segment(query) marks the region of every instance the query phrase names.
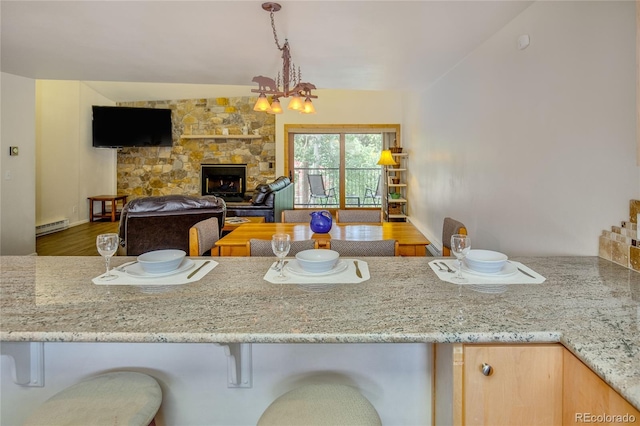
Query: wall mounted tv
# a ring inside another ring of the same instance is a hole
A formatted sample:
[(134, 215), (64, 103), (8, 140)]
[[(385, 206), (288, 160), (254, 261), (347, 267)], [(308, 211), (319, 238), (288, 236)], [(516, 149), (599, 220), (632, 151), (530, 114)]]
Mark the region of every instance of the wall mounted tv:
[(172, 146), (172, 133), (171, 110), (165, 109), (107, 106), (92, 106), (92, 124), (93, 147), (107, 148)]

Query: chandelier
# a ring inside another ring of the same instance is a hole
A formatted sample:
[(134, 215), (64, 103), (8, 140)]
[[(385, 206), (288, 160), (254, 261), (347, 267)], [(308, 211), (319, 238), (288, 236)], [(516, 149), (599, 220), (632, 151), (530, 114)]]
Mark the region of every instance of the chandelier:
[[(252, 81), (258, 84), (258, 89), (252, 89), (251, 92), (259, 93), (257, 101), (253, 109), (259, 111), (275, 114), (280, 114), (284, 111), (280, 103), (280, 98), (291, 98), (287, 109), (297, 111), (304, 114), (312, 114), (316, 112), (311, 100), (318, 97), (311, 94), (312, 90), (316, 89), (315, 85), (301, 80), (301, 72), (299, 66), (296, 73), (295, 64), (292, 64), (289, 44), (287, 38), (282, 46), (279, 42), (274, 22), (274, 13), (281, 9), (281, 5), (273, 2), (267, 2), (262, 4), (262, 8), (270, 13), (271, 23), (274, 38), (276, 46), (282, 53), (282, 58), (283, 62), (282, 73), (278, 72), (277, 80), (263, 76), (255, 76)], [(270, 104), (267, 95), (271, 95), (273, 99)]]

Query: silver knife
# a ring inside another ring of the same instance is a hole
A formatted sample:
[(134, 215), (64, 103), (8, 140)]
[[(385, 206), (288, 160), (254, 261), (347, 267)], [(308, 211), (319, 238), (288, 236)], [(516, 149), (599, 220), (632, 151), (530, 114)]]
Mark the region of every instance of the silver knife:
[(211, 261), (207, 260), (199, 267), (188, 275), (187, 278), (188, 279), (192, 278), (199, 270), (210, 262)]
[(535, 279), (537, 277), (535, 277), (529, 273), (518, 267), (517, 268), (521, 273), (525, 274), (525, 275)]
[(354, 263), (356, 270), (355, 272), (357, 277), (362, 278), (362, 274), (359, 268), (358, 263), (357, 261), (354, 261)]

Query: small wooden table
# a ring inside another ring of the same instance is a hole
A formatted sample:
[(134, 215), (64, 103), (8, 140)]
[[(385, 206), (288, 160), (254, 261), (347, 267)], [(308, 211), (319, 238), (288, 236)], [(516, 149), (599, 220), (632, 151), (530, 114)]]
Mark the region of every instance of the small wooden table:
[(430, 242), (410, 222), (384, 222), (379, 224), (365, 223), (358, 223), (340, 224), (334, 223), (329, 233), (319, 234), (312, 232), (308, 224), (296, 223), (248, 223), (240, 225), (232, 232), (223, 237), (214, 244), (220, 248), (219, 256), (247, 256), (246, 243), (252, 238), (270, 240), (273, 234), (282, 232), (291, 235), (291, 240), (317, 239), (321, 248), (326, 247), (328, 241), (334, 239), (369, 241), (373, 240), (394, 239), (399, 243), (401, 256), (426, 256), (426, 247)]
[[(90, 203), (90, 221), (93, 222), (97, 219), (110, 218), (111, 222), (115, 222), (117, 217), (119, 217), (119, 212), (117, 209), (117, 202), (121, 200), (123, 208), (127, 201), (127, 195), (100, 195), (98, 196), (87, 197)], [(101, 206), (102, 208), (101, 213), (94, 214), (94, 202), (96, 201), (101, 202)], [(106, 209), (106, 202), (111, 202), (111, 210), (108, 212)]]

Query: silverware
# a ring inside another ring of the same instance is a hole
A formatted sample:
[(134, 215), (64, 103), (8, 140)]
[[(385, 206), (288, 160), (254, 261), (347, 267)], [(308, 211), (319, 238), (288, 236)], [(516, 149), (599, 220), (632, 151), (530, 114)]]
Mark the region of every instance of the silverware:
[(439, 262), (434, 262), (434, 263), (439, 270), (440, 271), (445, 272), (446, 270), (441, 267), (438, 263)]
[(211, 261), (207, 260), (199, 267), (188, 275), (187, 278), (188, 279), (192, 278), (197, 272), (210, 262)]
[(447, 271), (451, 273), (455, 273), (456, 271), (452, 269), (444, 262), (440, 262), (440, 264), (441, 264), (445, 267)]
[(356, 276), (360, 278), (362, 278), (362, 274), (360, 270), (358, 265), (358, 261), (355, 261), (354, 259), (354, 263), (356, 270)]
[(518, 271), (519, 271), (525, 275), (535, 279), (536, 277), (527, 272), (522, 269), (518, 267), (517, 266)]
[(131, 265), (138, 263), (137, 259), (136, 261), (128, 262), (121, 265), (115, 268), (115, 270), (121, 271), (125, 268)]

